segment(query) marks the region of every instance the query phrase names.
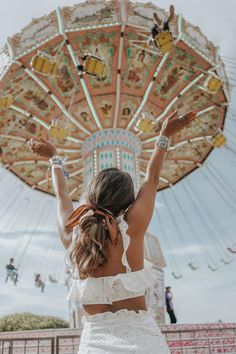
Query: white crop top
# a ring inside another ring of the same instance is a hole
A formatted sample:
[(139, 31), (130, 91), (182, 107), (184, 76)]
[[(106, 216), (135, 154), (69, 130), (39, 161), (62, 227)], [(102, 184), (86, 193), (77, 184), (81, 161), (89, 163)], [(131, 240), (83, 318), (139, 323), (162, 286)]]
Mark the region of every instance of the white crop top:
[[(145, 260), (143, 269), (136, 271), (132, 271), (128, 263), (126, 253), (130, 243), (130, 237), (127, 233), (128, 226), (122, 215), (116, 219), (118, 223), (122, 237), (124, 250), (122, 257), (122, 263), (126, 268), (126, 273), (121, 273), (113, 276), (97, 277), (88, 277), (85, 279), (80, 279), (76, 268), (73, 272), (73, 278), (67, 299), (70, 300), (78, 301), (80, 305), (93, 304), (111, 304), (116, 301), (122, 300), (145, 295), (146, 291), (153, 285), (156, 279), (156, 276), (152, 268), (151, 263)], [(79, 235), (75, 227), (73, 234), (73, 239), (80, 236)]]

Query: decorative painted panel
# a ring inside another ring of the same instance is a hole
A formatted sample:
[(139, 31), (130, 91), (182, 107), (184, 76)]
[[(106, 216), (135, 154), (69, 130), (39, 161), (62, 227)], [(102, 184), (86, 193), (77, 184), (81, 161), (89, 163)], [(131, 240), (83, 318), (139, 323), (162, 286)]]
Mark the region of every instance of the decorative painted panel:
[(133, 116), (141, 103), (141, 99), (137, 97), (134, 97), (126, 95), (122, 95), (121, 97), (121, 101), (119, 115), (120, 118), (118, 123), (120, 128), (125, 128), (128, 124), (130, 120)]
[[(135, 48), (130, 46), (130, 40), (138, 40), (143, 39), (139, 35), (134, 32), (130, 31), (126, 33), (125, 42), (126, 42), (125, 49), (125, 61), (126, 59), (124, 75), (124, 81), (121, 89), (129, 89), (138, 90), (142, 89), (147, 86), (154, 72), (158, 65), (159, 59), (157, 54), (152, 54), (141, 49)], [(138, 96), (143, 91), (138, 91)]]
[(104, 150), (99, 152), (98, 156), (99, 164), (99, 171), (109, 168), (116, 167), (115, 158), (115, 154), (114, 150), (104, 149)]
[(157, 103), (162, 108), (167, 102), (175, 97), (177, 93), (181, 91), (184, 87), (198, 75), (200, 74), (199, 69), (201, 67), (194, 56), (181, 49), (176, 47), (174, 53), (168, 58), (166, 63), (165, 68), (161, 77), (157, 82), (156, 86), (154, 86), (153, 94)]
[(101, 123), (104, 128), (111, 128), (113, 125), (113, 121), (115, 105), (115, 95), (103, 95), (105, 96), (94, 97), (94, 104), (95, 102), (97, 108), (97, 112), (99, 116)]
[(118, 2), (116, 1), (106, 1), (106, 2), (99, 0), (94, 0), (90, 1), (83, 2), (70, 7), (65, 7), (61, 10), (62, 12), (65, 28), (68, 29), (77, 30), (83, 28), (90, 28), (94, 26), (113, 24), (117, 22), (119, 18), (117, 11), (119, 11)]
[(131, 151), (139, 156), (140, 152), (140, 142), (138, 138), (132, 133), (123, 129), (107, 129), (98, 132), (87, 139), (84, 144), (82, 150), (84, 155), (85, 155), (95, 148), (104, 148), (108, 146), (112, 146), (114, 147), (119, 146), (126, 149)]
[(127, 172), (131, 175), (134, 180), (136, 179), (135, 166), (135, 162), (134, 155), (135, 154), (124, 151), (122, 151), (121, 155), (122, 169), (123, 171)]
[(46, 16), (37, 19), (33, 19), (30, 24), (25, 27), (21, 32), (13, 36), (11, 40), (16, 56), (22, 55), (36, 45), (39, 45), (45, 41), (49, 40), (57, 34), (59, 33), (58, 28), (56, 12), (55, 11)]

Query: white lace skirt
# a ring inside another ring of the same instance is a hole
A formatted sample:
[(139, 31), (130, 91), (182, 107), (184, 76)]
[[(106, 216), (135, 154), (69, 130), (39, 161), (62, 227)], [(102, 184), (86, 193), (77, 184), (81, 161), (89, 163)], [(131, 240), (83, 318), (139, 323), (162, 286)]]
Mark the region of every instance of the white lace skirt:
[(78, 354), (160, 354), (168, 354), (170, 353), (166, 342), (157, 325), (154, 319), (152, 310), (135, 312), (136, 311), (120, 310), (115, 313), (107, 312), (90, 316), (84, 316), (83, 319), (84, 328), (81, 337), (80, 345)]

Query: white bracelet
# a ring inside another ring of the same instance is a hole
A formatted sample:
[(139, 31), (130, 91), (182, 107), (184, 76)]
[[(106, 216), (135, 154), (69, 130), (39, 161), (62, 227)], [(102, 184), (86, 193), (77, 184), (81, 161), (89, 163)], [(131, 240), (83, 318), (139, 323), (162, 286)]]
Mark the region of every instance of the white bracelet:
[(59, 164), (53, 164), (50, 166), (51, 170), (56, 169), (58, 168), (63, 170), (63, 167)]
[(60, 157), (56, 155), (53, 156), (53, 157), (49, 159), (50, 167), (52, 170), (52, 167), (57, 168), (61, 168), (66, 179), (69, 180), (69, 175), (65, 168), (63, 163), (63, 159)]
[(156, 147), (157, 147), (166, 151), (167, 153), (169, 146), (169, 138), (165, 136), (160, 135), (160, 136), (157, 137), (156, 143)]
[(52, 156), (49, 160), (50, 166), (52, 166), (54, 164), (61, 164), (63, 163), (63, 159), (59, 156), (56, 155)]

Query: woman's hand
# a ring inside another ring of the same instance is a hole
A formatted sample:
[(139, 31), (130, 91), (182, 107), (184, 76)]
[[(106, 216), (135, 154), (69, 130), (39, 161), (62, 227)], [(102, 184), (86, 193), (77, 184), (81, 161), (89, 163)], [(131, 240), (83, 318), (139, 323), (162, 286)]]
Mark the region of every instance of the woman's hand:
[(32, 139), (29, 140), (28, 144), (30, 151), (44, 157), (50, 158), (57, 154), (57, 151), (55, 146), (47, 141), (41, 138), (40, 137), (40, 142), (37, 142)]
[(176, 111), (175, 111), (168, 117), (163, 122), (161, 130), (160, 135), (163, 135), (167, 137), (170, 137), (180, 130), (182, 128), (187, 125), (193, 120), (194, 120), (196, 116), (196, 112), (193, 112), (191, 111), (182, 116), (178, 116), (178, 112)]

